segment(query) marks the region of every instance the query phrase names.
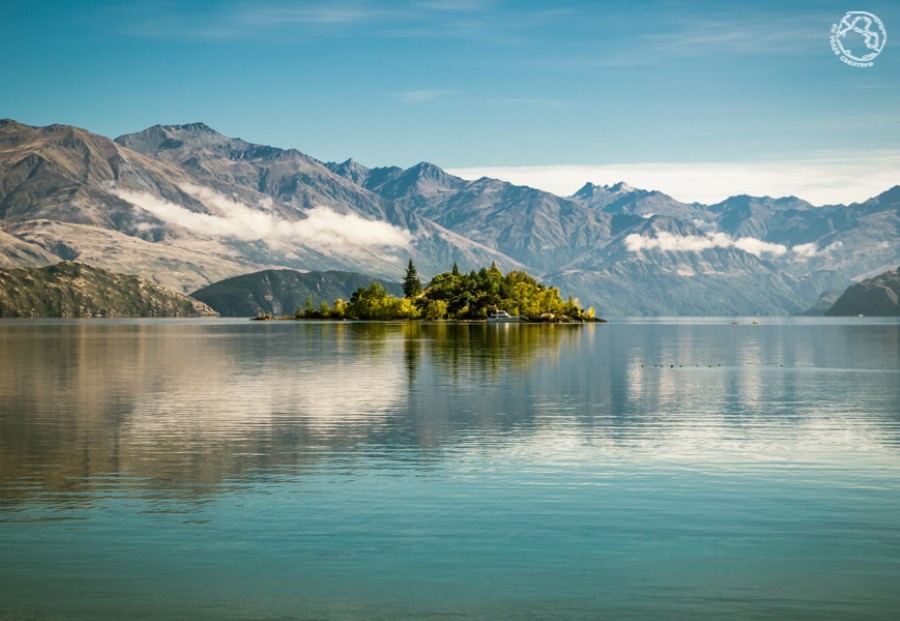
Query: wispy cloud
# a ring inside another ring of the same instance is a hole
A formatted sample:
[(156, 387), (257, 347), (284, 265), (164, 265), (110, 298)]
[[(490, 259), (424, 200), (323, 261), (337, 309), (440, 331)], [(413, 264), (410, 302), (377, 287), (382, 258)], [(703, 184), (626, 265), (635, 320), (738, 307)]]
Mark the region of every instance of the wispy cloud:
[(488, 38), (492, 32), (495, 37), (505, 29), (498, 17), (489, 12), (494, 3), (476, 0), (459, 0), (385, 3), (372, 0), (344, 0), (340, 1), (312, 0), (301, 2), (282, 0), (261, 0), (256, 2), (240, 1), (224, 1), (213, 10), (207, 7), (175, 2), (165, 2), (148, 7), (142, 6), (113, 7), (109, 10), (118, 15), (125, 34), (157, 38), (222, 40), (226, 39), (245, 40), (265, 37), (269, 40), (305, 40), (309, 37), (360, 36), (383, 38)]
[(263, 37), (293, 38), (314, 32), (321, 36), (332, 36), (358, 26), (369, 26), (395, 22), (405, 14), (396, 10), (390, 10), (372, 2), (335, 2), (315, 1), (298, 3), (279, 0), (265, 0), (260, 2), (225, 1), (212, 10), (208, 7), (175, 2), (149, 5), (116, 6), (110, 9), (123, 25), (122, 31), (131, 35), (166, 39), (219, 40), (228, 39), (245, 40)]
[(411, 240), (411, 233), (387, 223), (367, 220), (355, 214), (342, 214), (325, 207), (316, 207), (305, 212), (306, 219), (291, 221), (280, 217), (266, 210), (266, 205), (251, 207), (204, 187), (185, 184), (181, 189), (207, 207), (208, 213), (195, 212), (148, 193), (117, 189), (118, 196), (152, 214), (159, 219), (201, 234), (247, 241), (257, 240), (302, 243), (316, 248), (353, 249), (406, 248)]
[(553, 107), (563, 107), (571, 104), (572, 100), (560, 98), (530, 97), (498, 97), (490, 98), (491, 97), (480, 100), (484, 103), (491, 104), (515, 106), (521, 105), (526, 106)]
[(396, 17), (396, 13), (369, 3), (359, 2), (307, 2), (301, 3), (269, 2), (267, 3), (243, 3), (236, 6), (231, 18), (248, 26), (261, 28), (303, 24), (326, 25), (334, 25), (368, 23), (376, 22)]
[(670, 252), (700, 252), (704, 250), (716, 248), (736, 248), (759, 257), (782, 257), (805, 261), (816, 256), (839, 250), (842, 246), (842, 242), (835, 242), (822, 249), (818, 248), (815, 243), (802, 244), (791, 247), (750, 237), (733, 238), (721, 232), (712, 232), (701, 235), (676, 235), (661, 230), (652, 236), (637, 234), (629, 234), (624, 241), (628, 251), (638, 253), (644, 250), (658, 250)]
[(449, 169), (452, 174), (472, 180), (485, 176), (542, 189), (563, 196), (571, 195), (587, 182), (609, 185), (623, 180), (634, 186), (661, 191), (685, 202), (715, 203), (737, 194), (764, 196), (797, 196), (816, 205), (861, 202), (900, 183), (900, 151), (847, 152), (840, 153), (823, 153), (819, 157), (799, 160), (759, 162), (639, 163), (588, 165), (560, 165), (505, 167), (480, 167)]
[(733, 239), (722, 233), (711, 233), (701, 236), (690, 235), (686, 236), (675, 235), (661, 230), (654, 236), (647, 236), (639, 234), (632, 234), (627, 236), (624, 241), (627, 249), (632, 252), (656, 249), (673, 252), (695, 252), (713, 248), (737, 248), (759, 257), (765, 255), (780, 256), (788, 253), (788, 248), (784, 245), (771, 243), (749, 237)]
[(438, 100), (454, 94), (453, 90), (429, 89), (423, 90), (414, 90), (402, 91), (396, 94), (397, 98), (406, 103), (423, 103)]
[(493, 7), (497, 3), (490, 0), (431, 0), (417, 2), (416, 6), (425, 10), (455, 12), (477, 12), (484, 11)]
[(797, 52), (816, 46), (821, 48), (828, 35), (828, 19), (820, 15), (793, 15), (787, 23), (783, 20), (773, 20), (770, 15), (748, 19), (690, 20), (681, 22), (677, 27), (667, 32), (646, 33), (642, 41), (658, 52), (674, 53), (680, 56), (696, 56), (727, 52), (732, 53), (760, 55), (780, 55)]
[[(821, 14), (792, 15), (789, 19), (776, 19), (768, 12), (759, 15), (721, 16), (716, 19), (684, 19), (682, 10), (672, 14), (658, 13), (650, 23), (653, 30), (641, 31), (640, 23), (628, 31), (628, 38), (614, 35), (597, 37), (592, 45), (582, 45), (566, 51), (539, 56), (523, 56), (511, 62), (546, 71), (571, 72), (669, 65), (687, 62), (755, 56), (787, 56), (820, 50), (827, 42), (832, 17)], [(609, 33), (606, 14), (601, 14), (605, 22), (599, 22), (588, 13), (580, 15), (579, 28)], [(625, 10), (617, 16), (623, 22), (635, 21), (636, 14), (630, 10)]]

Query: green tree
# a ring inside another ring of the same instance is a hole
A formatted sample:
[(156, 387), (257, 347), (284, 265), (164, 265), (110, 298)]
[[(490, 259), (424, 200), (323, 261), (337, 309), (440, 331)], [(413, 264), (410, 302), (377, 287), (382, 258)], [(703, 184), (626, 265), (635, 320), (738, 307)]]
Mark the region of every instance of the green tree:
[(431, 320), (441, 320), (447, 315), (447, 304), (442, 300), (430, 300), (428, 303), (423, 312), (426, 319)]
[(332, 307), (330, 315), (332, 319), (344, 319), (347, 309), (347, 302), (340, 298), (335, 300), (335, 301)]
[(422, 284), (417, 274), (417, 271), (411, 258), (410, 257), (403, 285), (404, 296), (407, 298), (413, 298), (420, 294), (422, 290)]

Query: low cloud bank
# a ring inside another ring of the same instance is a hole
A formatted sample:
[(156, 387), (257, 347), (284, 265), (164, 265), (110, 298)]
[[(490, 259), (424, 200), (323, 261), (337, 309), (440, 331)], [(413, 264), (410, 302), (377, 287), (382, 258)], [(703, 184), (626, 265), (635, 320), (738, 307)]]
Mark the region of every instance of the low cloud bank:
[(197, 213), (148, 193), (117, 189), (116, 194), (121, 198), (147, 211), (162, 220), (202, 234), (218, 237), (229, 237), (245, 241), (256, 240), (298, 242), (319, 247), (408, 247), (412, 236), (409, 232), (385, 222), (371, 221), (354, 214), (342, 214), (321, 205), (305, 212), (306, 219), (293, 221), (287, 220), (264, 210), (272, 206), (263, 204), (254, 209), (210, 189), (186, 184), (182, 189), (209, 209), (213, 213)]
[(823, 249), (818, 249), (814, 243), (800, 244), (789, 248), (785, 245), (773, 243), (750, 237), (734, 239), (723, 233), (717, 232), (700, 235), (679, 236), (661, 230), (653, 237), (636, 234), (628, 235), (624, 241), (628, 251), (633, 252), (656, 249), (675, 252), (695, 252), (715, 248), (737, 248), (756, 256), (782, 257), (791, 253), (798, 259), (803, 260), (842, 248), (842, 242), (835, 242)]

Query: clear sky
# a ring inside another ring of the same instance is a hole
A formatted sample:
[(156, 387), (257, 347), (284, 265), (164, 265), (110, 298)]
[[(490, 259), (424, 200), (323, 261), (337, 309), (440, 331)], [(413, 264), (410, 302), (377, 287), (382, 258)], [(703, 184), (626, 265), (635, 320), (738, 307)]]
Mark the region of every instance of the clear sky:
[[(296, 148), (324, 161), (354, 158), (367, 165), (410, 165), (424, 159), (471, 177), (485, 171), (568, 194), (586, 181), (610, 183), (624, 175), (633, 186), (653, 184), (684, 199), (711, 200), (724, 192), (795, 193), (820, 203), (866, 197), (900, 181), (900, 1), (759, 1), (535, 2), (510, 0), (334, 1), (103, 1), (1, 0), (0, 7), (0, 116), (35, 125), (66, 122), (112, 137), (156, 124), (202, 121), (224, 133), (260, 143)], [(831, 51), (830, 28), (849, 10), (865, 10), (880, 16), (888, 33), (886, 46), (871, 68), (848, 67)]]

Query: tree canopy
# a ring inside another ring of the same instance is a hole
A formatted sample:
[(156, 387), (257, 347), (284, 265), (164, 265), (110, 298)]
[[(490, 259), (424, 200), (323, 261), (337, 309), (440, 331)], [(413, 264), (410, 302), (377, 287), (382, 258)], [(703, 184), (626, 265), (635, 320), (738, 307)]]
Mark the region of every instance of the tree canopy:
[(496, 265), (467, 273), (460, 272), (458, 268), (435, 276), (423, 290), (411, 259), (404, 282), (405, 298), (397, 298), (388, 294), (380, 283), (374, 282), (367, 287), (359, 287), (348, 302), (337, 300), (330, 308), (325, 302), (318, 308), (297, 309), (297, 319), (410, 319), (423, 318), (431, 320), (449, 319), (468, 320), (486, 319), (491, 312), (501, 310), (527, 320), (538, 321), (585, 321), (594, 318), (594, 308), (582, 309), (579, 302), (571, 297), (564, 301), (557, 288), (545, 286), (524, 271), (512, 271), (504, 275)]

